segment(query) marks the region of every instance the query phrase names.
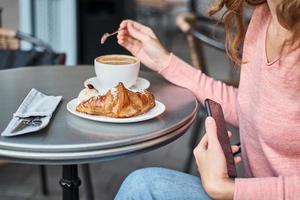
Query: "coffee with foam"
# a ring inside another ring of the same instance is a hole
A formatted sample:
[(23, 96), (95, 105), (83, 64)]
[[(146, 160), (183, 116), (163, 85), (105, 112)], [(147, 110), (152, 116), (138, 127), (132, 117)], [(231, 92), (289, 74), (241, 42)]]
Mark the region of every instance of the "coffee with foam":
[(107, 55), (105, 56), (101, 56), (96, 59), (97, 62), (105, 64), (114, 65), (124, 65), (133, 64), (137, 62), (137, 59), (133, 58), (135, 57), (124, 55)]

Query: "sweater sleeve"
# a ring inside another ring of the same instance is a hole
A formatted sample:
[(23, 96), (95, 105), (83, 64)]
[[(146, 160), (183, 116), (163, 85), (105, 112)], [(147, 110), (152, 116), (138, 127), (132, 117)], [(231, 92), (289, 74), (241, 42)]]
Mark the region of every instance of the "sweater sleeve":
[(256, 200), (261, 199), (284, 200), (294, 200), (299, 199), (300, 191), (300, 176), (293, 175), (295, 176), (265, 177), (267, 178), (241, 178), (235, 179), (235, 187), (234, 200)]
[(177, 85), (188, 89), (193, 92), (199, 101), (203, 104), (205, 99), (209, 98), (221, 104), (222, 108), (223, 108), (225, 120), (235, 126), (238, 126), (238, 118), (236, 104), (237, 106), (237, 99), (238, 89), (221, 82), (213, 79), (209, 77), (200, 71), (194, 68), (174, 55), (171, 54), (168, 66), (162, 69), (159, 73), (172, 83)]

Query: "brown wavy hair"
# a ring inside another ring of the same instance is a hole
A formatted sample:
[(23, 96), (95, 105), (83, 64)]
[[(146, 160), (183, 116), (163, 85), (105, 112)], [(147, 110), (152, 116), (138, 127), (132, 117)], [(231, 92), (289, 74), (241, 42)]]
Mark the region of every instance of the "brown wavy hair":
[[(216, 4), (212, 6), (208, 14), (213, 15), (225, 7), (226, 10), (223, 16), (224, 20), (225, 30), (226, 34), (226, 38), (225, 45), (227, 53), (230, 58), (234, 63), (239, 65), (242, 63), (241, 56), (241, 50), (245, 35), (246, 31), (246, 27), (244, 19), (244, 8), (245, 4), (256, 6), (261, 4), (266, 3), (266, 0), (219, 0)], [(277, 17), (280, 24), (292, 33), (292, 37), (283, 43), (281, 53), (286, 45), (293, 46), (293, 50), (300, 46), (299, 42), (300, 34), (300, 0), (282, 0), (277, 6), (276, 11)]]

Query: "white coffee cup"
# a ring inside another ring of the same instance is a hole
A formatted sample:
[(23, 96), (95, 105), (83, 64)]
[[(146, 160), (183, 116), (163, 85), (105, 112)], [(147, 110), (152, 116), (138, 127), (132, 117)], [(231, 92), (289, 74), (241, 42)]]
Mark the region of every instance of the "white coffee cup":
[(125, 86), (125, 87), (129, 88), (135, 84), (137, 80), (140, 68), (140, 64), (139, 60), (135, 57), (127, 55), (124, 55), (114, 54), (112, 55), (105, 55), (97, 57), (94, 61), (95, 73), (101, 87), (101, 88), (105, 89), (109, 89), (115, 87), (120, 82), (122, 82)]

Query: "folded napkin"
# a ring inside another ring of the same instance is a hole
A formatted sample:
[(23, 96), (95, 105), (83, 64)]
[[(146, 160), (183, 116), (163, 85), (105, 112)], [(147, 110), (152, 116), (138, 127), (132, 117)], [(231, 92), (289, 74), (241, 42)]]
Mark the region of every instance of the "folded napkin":
[[(13, 115), (12, 119), (6, 128), (1, 134), (1, 136), (14, 136), (23, 134), (33, 132), (40, 130), (48, 125), (52, 115), (62, 98), (61, 96), (48, 96), (44, 94), (33, 88), (26, 97), (21, 104), (18, 109)], [(26, 126), (26, 127), (15, 132), (14, 130), (22, 121), (29, 117), (41, 119), (41, 123), (37, 126)]]

